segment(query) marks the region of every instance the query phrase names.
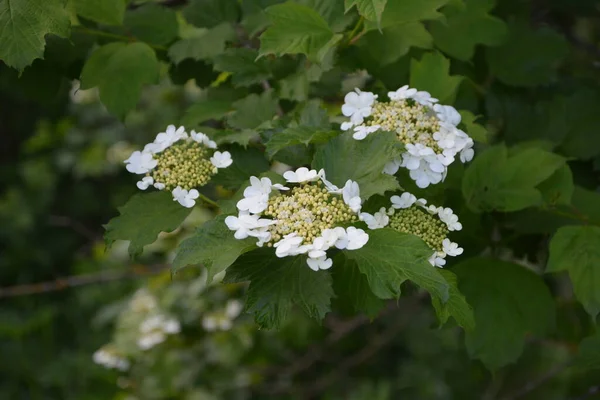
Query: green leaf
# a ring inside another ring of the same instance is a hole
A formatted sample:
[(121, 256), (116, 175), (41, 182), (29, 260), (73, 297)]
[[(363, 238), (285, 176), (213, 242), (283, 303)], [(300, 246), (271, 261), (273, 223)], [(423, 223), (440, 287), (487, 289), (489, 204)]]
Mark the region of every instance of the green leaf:
[(172, 268), (174, 273), (189, 265), (203, 265), (207, 270), (207, 283), (212, 282), (214, 276), (228, 268), (241, 255), (256, 248), (256, 239), (250, 238), (241, 240), (235, 239), (233, 231), (229, 230), (224, 221), (226, 217), (225, 215), (219, 215), (214, 219), (207, 222), (202, 225), (195, 231), (193, 235), (185, 240), (178, 246)]
[(355, 16), (351, 15), (345, 14), (344, 9), (344, 0), (294, 0), (296, 2), (309, 7), (318, 12), (324, 19), (332, 30), (337, 33), (344, 31), (349, 24), (353, 22)]
[[(408, 22), (414, 22), (418, 21), (439, 19), (444, 15), (437, 11), (451, 0), (404, 0), (400, 1), (394, 0), (388, 2), (383, 12), (381, 20), (381, 28)], [(379, 29), (376, 22), (366, 24), (368, 29)]]
[(368, 20), (373, 21), (380, 25), (382, 14), (388, 0), (345, 0), (345, 11), (348, 12), (352, 7), (356, 6), (359, 14)]
[(600, 312), (600, 265), (600, 227), (594, 226), (566, 226), (560, 228), (551, 240), (549, 250), (549, 258), (546, 272), (568, 271), (577, 299), (581, 302), (588, 313), (595, 319)]
[(435, 21), (431, 23), (430, 27), (436, 46), (449, 55), (460, 60), (467, 61), (472, 58), (477, 44), (483, 44), (489, 46), (501, 45), (509, 32), (504, 21), (489, 14), (495, 4), (495, 0), (465, 0), (464, 3), (455, 2), (447, 4), (442, 11), (446, 17), (446, 21)]
[(254, 49), (242, 48), (231, 48), (214, 58), (214, 70), (232, 73), (232, 82), (237, 86), (249, 86), (253, 84), (259, 83), (271, 77), (271, 73), (266, 59), (257, 59), (258, 55), (258, 51)]
[(573, 193), (575, 188), (573, 180), (573, 176), (571, 170), (567, 164), (566, 164), (559, 168), (547, 179), (538, 185), (538, 188), (542, 194), (544, 204), (552, 205), (552, 206), (561, 204), (570, 205)]
[(209, 59), (219, 55), (225, 50), (226, 42), (231, 41), (235, 38), (235, 32), (230, 24), (224, 23), (204, 32), (203, 34), (180, 40), (173, 44), (169, 49), (168, 53), (171, 60), (176, 63), (179, 63), (186, 59), (190, 58), (196, 60), (200, 60)]
[(510, 27), (509, 37), (503, 45), (486, 49), (487, 53), (487, 59), (491, 72), (501, 81), (509, 85), (530, 87), (550, 83), (555, 79), (557, 66), (568, 55), (568, 46), (565, 38), (561, 35), (546, 27), (535, 30), (522, 23), (513, 23)]
[(301, 68), (298, 72), (278, 81), (279, 85), (279, 97), (283, 99), (287, 99), (300, 102), (307, 100), (309, 96), (310, 86), (311, 82), (315, 82), (319, 81), (323, 73), (323, 68), (316, 64), (312, 64), (307, 68)]
[(386, 302), (374, 295), (370, 288), (369, 283), (365, 275), (361, 273), (356, 262), (345, 257), (343, 253), (340, 253), (333, 258), (335, 267), (332, 268), (333, 286), (337, 302), (342, 308), (349, 308), (352, 313), (363, 313), (370, 318), (375, 318), (385, 305)]
[(159, 67), (154, 51), (147, 45), (139, 42), (128, 44), (117, 42), (100, 47), (93, 52), (84, 66), (81, 75), (81, 89), (88, 89), (98, 86), (101, 100), (108, 110), (120, 117), (124, 117), (127, 112), (136, 106), (139, 97), (143, 86), (147, 84), (155, 83), (158, 79)]
[(432, 37), (421, 22), (409, 22), (384, 28), (380, 31), (371, 31), (365, 34), (357, 43), (361, 52), (372, 59), (377, 61), (380, 66), (382, 66), (393, 63), (403, 56), (406, 55), (411, 47), (416, 47), (428, 49), (432, 47), (433, 43)]
[(597, 90), (585, 88), (580, 90), (565, 99), (566, 105), (566, 123), (563, 131), (564, 135), (564, 140), (562, 141), (561, 150), (567, 155), (587, 160), (596, 156), (600, 155), (600, 136), (598, 133), (598, 127), (600, 124), (600, 113), (598, 113), (598, 105), (600, 102), (600, 95)]
[(273, 98), (270, 90), (259, 95), (252, 94), (243, 99), (235, 102), (233, 106), (236, 111), (228, 118), (229, 125), (238, 129), (254, 129), (266, 121), (270, 121), (277, 114), (277, 99)]
[(247, 147), (252, 140), (258, 138), (259, 136), (257, 132), (252, 130), (246, 129), (248, 130), (236, 131), (230, 131), (224, 130), (218, 131), (218, 135), (214, 135), (214, 139), (218, 146), (219, 145), (228, 143), (231, 144), (238, 144), (243, 147)]
[(62, 37), (68, 37), (70, 32), (70, 24), (69, 17), (65, 9), (65, 0), (11, 0), (0, 2), (0, 59), (7, 65), (20, 71), (32, 63), (34, 59), (43, 58), (45, 43), (45, 36), (50, 33)]
[(372, 292), (381, 299), (397, 298), (400, 294), (400, 287), (403, 282), (410, 280), (444, 302), (449, 299), (449, 286), (443, 276), (427, 261), (433, 252), (421, 239), (416, 236), (399, 232), (389, 228), (369, 231), (369, 242), (361, 249), (343, 252), (347, 258), (355, 261), (360, 271), (366, 276)]
[(449, 317), (453, 317), (459, 326), (463, 327), (466, 330), (473, 330), (475, 326), (475, 321), (472, 307), (467, 302), (464, 296), (458, 289), (458, 281), (456, 275), (450, 271), (442, 269), (438, 272), (445, 278), (449, 285), (449, 296), (448, 301), (444, 303), (439, 297), (432, 296), (432, 303), (433, 305), (441, 325), (445, 324), (448, 321)]
[(488, 369), (494, 370), (516, 361), (521, 356), (527, 334), (544, 335), (553, 329), (555, 322), (555, 306), (549, 290), (540, 277), (531, 271), (515, 264), (494, 259), (482, 258), (473, 258), (457, 264), (452, 270), (458, 276), (459, 282), (458, 286), (474, 310), (476, 324), (474, 330), (466, 332), (466, 346), (471, 357), (481, 360)]
[(399, 185), (395, 177), (381, 173), (386, 163), (398, 156), (400, 149), (396, 134), (389, 132), (380, 132), (368, 136), (363, 140), (359, 141), (353, 139), (351, 134), (345, 133), (334, 138), (317, 150), (311, 166), (319, 171), (322, 167), (325, 171), (327, 179), (341, 188), (349, 178), (359, 184), (361, 198), (367, 199), (374, 194), (383, 194), (384, 192), (398, 189)]
[(218, 120), (222, 118), (232, 111), (233, 107), (230, 101), (210, 100), (198, 102), (190, 106), (186, 111), (182, 119), (182, 124), (187, 127), (193, 128), (198, 126), (204, 122), (213, 119)]
[(232, 155), (233, 164), (227, 168), (219, 170), (218, 174), (212, 178), (211, 182), (218, 185), (221, 185), (227, 189), (234, 190), (238, 188), (252, 176), (258, 176), (262, 173), (268, 170), (270, 166), (269, 162), (265, 158), (264, 153), (255, 148), (245, 149), (236, 146), (227, 149)]
[(167, 45), (178, 37), (179, 27), (176, 12), (169, 8), (160, 6), (156, 4), (147, 4), (133, 10), (129, 11), (125, 14), (124, 24), (127, 29), (137, 38), (148, 43), (159, 45)]
[(198, 27), (212, 28), (224, 22), (233, 23), (237, 22), (239, 15), (239, 8), (237, 0), (192, 0), (189, 5), (183, 9), (183, 14), (186, 20), (192, 24)]
[(70, 0), (73, 8), (77, 14), (85, 18), (102, 24), (113, 25), (122, 25), (126, 7), (126, 2), (122, 0)]
[(120, 215), (112, 219), (104, 226), (106, 230), (105, 239), (108, 247), (116, 240), (129, 240), (129, 254), (133, 257), (141, 253), (145, 245), (153, 243), (160, 232), (170, 232), (177, 228), (190, 213), (192, 209), (183, 207), (175, 201), (170, 193), (165, 191), (158, 191), (149, 193), (135, 194), (124, 206), (119, 208)]
[(288, 128), (272, 136), (269, 141), (265, 143), (267, 155), (271, 158), (279, 151), (287, 147), (300, 144), (308, 145), (313, 143), (318, 144), (325, 143), (332, 138), (338, 135), (341, 132), (330, 130), (322, 130), (317, 128), (313, 128), (305, 126), (297, 126)]
[(487, 129), (483, 126), (475, 122), (479, 117), (475, 115), (469, 111), (465, 110), (460, 110), (459, 112), (461, 116), (461, 123), (464, 127), (464, 129), (474, 141), (482, 143), (488, 143), (488, 133)]
[(322, 320), (326, 313), (330, 311), (330, 303), (333, 296), (332, 281), (330, 274), (325, 271), (314, 272), (306, 265), (306, 257), (294, 257), (276, 258), (273, 248), (264, 248), (247, 253), (238, 259), (227, 271), (225, 281), (229, 283), (251, 281), (246, 296), (245, 311), (254, 314), (255, 320), (260, 327), (270, 329), (279, 327), (285, 320), (293, 305), (297, 305), (307, 314), (318, 321)]
[(581, 342), (579, 346), (578, 352), (574, 360), (573, 366), (581, 370), (600, 370), (600, 333), (596, 333), (595, 335), (584, 338)]
[(273, 24), (261, 35), (260, 57), (271, 53), (280, 56), (286, 54), (305, 54), (310, 60), (321, 63), (327, 52), (342, 38), (342, 34), (335, 34), (324, 19), (312, 8), (291, 2), (269, 7), (267, 12)]
[(463, 194), (469, 207), (474, 211), (488, 211), (495, 210), (507, 212), (515, 211), (542, 204), (542, 194), (537, 186), (550, 177), (560, 168), (564, 165), (566, 160), (562, 157), (536, 147), (528, 148), (510, 156), (505, 145), (501, 144), (490, 148), (477, 156), (465, 172), (462, 187)]
[(420, 60), (412, 59), (410, 67), (410, 86), (423, 91), (428, 91), (433, 97), (438, 98), (441, 104), (447, 104), (452, 103), (456, 95), (457, 89), (463, 78), (462, 76), (451, 76), (449, 72), (450, 66), (450, 61), (438, 52), (430, 52), (423, 55)]

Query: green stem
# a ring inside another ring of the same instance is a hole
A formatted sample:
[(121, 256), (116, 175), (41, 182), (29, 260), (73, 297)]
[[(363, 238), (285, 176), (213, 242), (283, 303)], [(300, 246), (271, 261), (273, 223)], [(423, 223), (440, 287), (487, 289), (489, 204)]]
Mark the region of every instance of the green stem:
[[(85, 34), (90, 35), (109, 38), (121, 41), (136, 42), (137, 40), (133, 37), (126, 36), (112, 33), (94, 29), (87, 28), (82, 26), (74, 26), (73, 29)], [(168, 49), (163, 46), (146, 43), (149, 46), (156, 50), (160, 50), (165, 51)]]
[(356, 36), (358, 31), (359, 31), (362, 26), (364, 22), (364, 17), (361, 16), (351, 32), (350, 31), (348, 42), (347, 40), (347, 45), (349, 45), (355, 42), (357, 38), (362, 35)]
[(200, 193), (199, 198), (204, 202), (210, 206), (210, 208), (216, 209), (220, 208), (218, 204), (214, 201), (204, 195)]

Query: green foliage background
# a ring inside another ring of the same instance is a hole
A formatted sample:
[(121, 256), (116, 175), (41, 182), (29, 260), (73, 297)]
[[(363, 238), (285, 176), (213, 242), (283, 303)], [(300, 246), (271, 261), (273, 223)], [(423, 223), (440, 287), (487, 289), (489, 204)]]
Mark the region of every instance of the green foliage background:
[[(0, 0), (0, 355), (0, 399), (206, 399), (281, 398), (372, 399), (592, 399), (600, 393), (600, 112), (600, 9), (596, 1), (446, 0)], [(382, 196), (398, 189), (397, 179), (379, 174), (388, 159), (397, 154), (394, 137), (382, 134), (357, 142), (339, 133), (340, 109), (345, 93), (357, 87), (382, 95), (407, 83), (461, 110), (463, 128), (476, 142), (474, 161), (464, 166), (453, 164), (445, 181), (421, 191), (400, 171), (402, 187), (458, 213), (464, 228), (453, 236), (466, 252), (439, 270), (427, 267), (425, 245), (415, 237), (386, 229), (371, 232), (370, 246), (335, 257), (332, 271), (313, 273), (296, 259), (276, 259), (269, 250), (252, 250), (252, 242), (235, 241), (217, 214), (231, 214), (250, 175), (272, 176), (279, 163), (327, 169), (329, 179), (338, 185), (351, 178), (359, 182), (368, 207), (376, 208)], [(235, 164), (201, 192), (218, 202), (183, 210), (161, 193), (139, 193), (121, 162), (169, 124), (181, 124), (207, 133), (232, 154)], [(144, 287), (183, 322), (182, 333), (150, 353), (129, 355), (134, 366), (125, 374), (93, 364), (92, 353), (107, 342), (127, 343), (128, 300), (138, 287)], [(245, 301), (246, 311), (230, 330), (209, 334), (199, 324), (203, 315), (220, 310), (231, 297)], [(217, 283), (204, 288), (205, 273)]]

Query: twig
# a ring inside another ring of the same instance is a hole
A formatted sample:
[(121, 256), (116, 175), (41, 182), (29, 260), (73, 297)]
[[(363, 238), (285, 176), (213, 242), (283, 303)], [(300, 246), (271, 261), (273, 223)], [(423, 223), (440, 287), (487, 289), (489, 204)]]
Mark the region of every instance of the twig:
[(596, 394), (600, 394), (600, 385), (596, 385), (591, 387), (581, 396), (573, 399), (574, 400), (584, 400), (588, 399), (592, 396)]
[(69, 216), (55, 215), (50, 215), (48, 218), (48, 223), (53, 226), (71, 228), (75, 232), (89, 240), (94, 242), (98, 239), (99, 235), (88, 228), (80, 222), (75, 220)]
[(82, 286), (99, 283), (103, 283), (125, 279), (129, 279), (158, 274), (169, 267), (165, 265), (161, 265), (147, 266), (137, 265), (126, 271), (105, 271), (98, 273), (85, 274), (70, 276), (52, 281), (41, 282), (37, 283), (12, 286), (10, 287), (0, 288), (0, 298), (6, 298), (27, 295), (59, 291), (69, 288)]
[(214, 209), (218, 209), (220, 208), (218, 204), (214, 201), (206, 196), (200, 193), (199, 196), (200, 199), (205, 203), (211, 207), (208, 207)]
[(507, 396), (503, 397), (503, 400), (513, 400), (518, 399), (526, 395), (544, 384), (549, 381), (562, 372), (571, 364), (571, 360), (558, 364), (536, 379), (528, 383), (523, 387), (515, 392)]

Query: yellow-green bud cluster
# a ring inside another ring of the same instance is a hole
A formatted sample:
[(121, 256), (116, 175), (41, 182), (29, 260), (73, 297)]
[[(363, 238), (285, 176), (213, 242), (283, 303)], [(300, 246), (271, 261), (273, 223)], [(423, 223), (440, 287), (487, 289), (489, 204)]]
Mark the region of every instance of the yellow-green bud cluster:
[(183, 140), (174, 144), (161, 153), (154, 156), (157, 160), (158, 164), (151, 174), (155, 182), (165, 183), (165, 189), (170, 191), (179, 186), (186, 190), (201, 187), (208, 183), (213, 175), (217, 174), (217, 169), (209, 160), (211, 151), (198, 142), (191, 140), (187, 141)]
[(357, 221), (357, 215), (345, 204), (340, 195), (329, 193), (327, 189), (322, 187), (322, 182), (310, 183), (302, 183), (289, 191), (273, 196), (269, 199), (268, 206), (263, 215), (278, 221), (278, 223), (269, 227), (271, 234), (271, 240), (267, 243), (268, 247), (277, 242), (286, 235), (295, 232), (304, 239), (303, 243), (310, 244), (317, 237), (321, 236), (322, 231), (329, 228), (333, 228), (342, 224)]
[(418, 236), (430, 246), (434, 251), (443, 251), (442, 241), (447, 238), (449, 231), (445, 223), (435, 215), (430, 214), (425, 210), (414, 205), (407, 208), (395, 210), (395, 213), (390, 218), (389, 226), (398, 231), (412, 234)]
[(440, 126), (439, 121), (435, 113), (428, 107), (420, 104), (411, 99), (402, 99), (384, 103), (376, 101), (373, 105), (371, 116), (365, 120), (365, 125), (370, 126), (379, 125), (383, 131), (396, 132), (399, 140), (405, 144), (413, 144), (420, 143), (431, 148), (437, 153), (442, 152), (433, 138), (433, 134), (439, 130)]

